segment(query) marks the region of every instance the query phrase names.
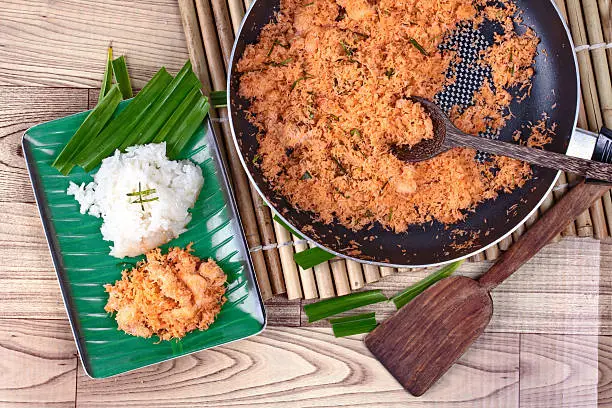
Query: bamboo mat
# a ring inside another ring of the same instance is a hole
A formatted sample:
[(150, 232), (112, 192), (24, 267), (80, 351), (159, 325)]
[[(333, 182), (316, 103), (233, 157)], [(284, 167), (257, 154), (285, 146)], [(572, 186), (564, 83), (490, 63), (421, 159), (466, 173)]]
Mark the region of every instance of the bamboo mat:
[[(272, 219), (272, 214), (247, 179), (234, 146), (227, 118), (227, 110), (223, 108), (211, 113), (223, 152), (226, 157), (244, 229), (250, 249), (261, 293), (264, 300), (283, 293), (290, 299), (328, 298), (347, 294), (384, 277), (398, 272), (396, 268), (378, 267), (342, 259), (334, 259), (304, 271), (293, 262), (293, 254), (313, 245), (292, 235)], [(612, 12), (610, 0), (554, 0), (570, 26), (578, 57), (582, 94), (578, 123), (579, 127), (595, 131), (604, 126), (612, 128), (612, 89), (610, 76), (612, 72)], [(202, 82), (205, 92), (225, 89), (228, 66), (234, 38), (251, 0), (208, 0), (178, 0), (190, 56), (194, 69)], [(570, 223), (556, 241), (565, 236), (591, 237), (601, 239), (608, 237), (612, 231), (612, 198), (609, 190), (599, 201), (574, 221)], [(547, 196), (537, 212), (511, 235), (494, 246), (471, 257), (470, 261), (494, 260), (514, 242), (546, 211), (566, 192), (578, 176), (571, 174), (562, 174), (552, 192)]]

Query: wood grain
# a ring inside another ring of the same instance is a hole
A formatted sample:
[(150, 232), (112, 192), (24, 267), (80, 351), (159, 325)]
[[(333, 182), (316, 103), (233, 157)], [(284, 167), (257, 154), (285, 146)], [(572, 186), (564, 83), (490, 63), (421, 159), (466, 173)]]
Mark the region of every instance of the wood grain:
[(521, 374), (520, 389), (520, 407), (525, 408), (544, 408), (553, 407), (564, 408), (593, 407), (597, 406), (598, 361), (597, 336), (557, 336), (533, 334), (522, 334), (521, 338), (520, 369)]
[(425, 291), (403, 307), (390, 318), (385, 320), (364, 338), (366, 346), (408, 392), (415, 396), (422, 396), (441, 377), (482, 333), (490, 320), (493, 311), (491, 299), (486, 289), (473, 280), (463, 276), (453, 276), (442, 280)]
[[(601, 304), (608, 304), (612, 307), (612, 289), (606, 290), (600, 287), (600, 276), (612, 275), (612, 271), (605, 272), (604, 266), (600, 266), (600, 241), (582, 238), (566, 238), (560, 242), (549, 245), (511, 277), (493, 291), (492, 296), (495, 305), (494, 312), (488, 331), (492, 332), (539, 333), (561, 334), (566, 333), (591, 335), (602, 334), (612, 334), (612, 328), (607, 320), (600, 316)], [(400, 272), (368, 286), (368, 289), (381, 289), (385, 295), (391, 296), (430, 274), (431, 270), (408, 271)], [(477, 263), (464, 263), (456, 273), (473, 278), (481, 276), (493, 263), (488, 261)], [(396, 311), (392, 304), (382, 303), (364, 308), (364, 311), (376, 311), (379, 321), (383, 320)], [(601, 256), (609, 264), (612, 257), (612, 240)], [(302, 325), (307, 321), (302, 315)], [(612, 322), (612, 311), (608, 315)]]
[(415, 399), (405, 392), (369, 353), (358, 336), (335, 340), (328, 329), (275, 328), (267, 330), (260, 336), (143, 369), (114, 379), (94, 381), (84, 376), (79, 368), (77, 401), (79, 407), (123, 406), (176, 407), (206, 406), (213, 407), (330, 407), (334, 406), (369, 407), (472, 407), (476, 404), (511, 408), (518, 407), (518, 336), (506, 334), (486, 334), (448, 374), (446, 378), (421, 399)]
[(52, 321), (36, 319), (22, 320), (12, 320), (0, 319), (0, 389), (0, 406), (7, 407), (17, 406), (22, 407), (75, 407), (76, 375), (78, 360), (73, 338), (67, 321)]
[(598, 341), (598, 369), (599, 373), (598, 390), (598, 407), (608, 407), (612, 406), (612, 336), (599, 336)]
[(109, 0), (102, 2), (94, 0), (70, 0), (48, 1), (8, 0), (2, 2), (2, 34), (0, 38), (0, 85), (71, 87), (98, 87), (104, 70), (106, 56), (105, 49), (112, 40), (115, 53), (127, 55), (131, 78), (136, 88), (141, 88), (162, 65), (175, 73), (189, 59), (176, 0), (136, 0), (128, 2), (121, 0)]
[(583, 182), (575, 187), (568, 193), (534, 225), (508, 250), (496, 262), (479, 280), (480, 284), (490, 291), (506, 279), (547, 244), (553, 238), (562, 231), (567, 221), (573, 219), (587, 209), (594, 201), (599, 199), (608, 190), (608, 186), (590, 185)]
[(569, 172), (590, 178), (608, 181), (612, 183), (612, 165), (605, 163), (578, 158), (559, 153), (532, 148), (525, 146), (508, 143), (498, 140), (483, 138), (479, 138), (465, 134), (457, 130), (451, 129), (450, 125), (447, 129), (447, 138), (444, 145), (447, 147), (469, 147), (475, 149), (479, 149), (486, 152), (496, 154), (521, 160), (547, 168)]
[(32, 203), (34, 199), (21, 148), (21, 139), (25, 131), (36, 124), (55, 119), (82, 111), (87, 110), (88, 98), (87, 90), (71, 89), (56, 89), (5, 87), (0, 87), (0, 202)]

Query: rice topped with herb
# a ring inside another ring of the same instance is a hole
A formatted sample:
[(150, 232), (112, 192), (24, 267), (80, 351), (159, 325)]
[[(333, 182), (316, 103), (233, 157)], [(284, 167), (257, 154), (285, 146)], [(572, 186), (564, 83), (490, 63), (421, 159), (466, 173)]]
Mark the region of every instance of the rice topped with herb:
[(356, 230), (376, 221), (398, 232), (405, 231), (409, 225), (437, 220), (447, 224), (459, 221), (480, 202), (497, 197), (499, 191), (510, 191), (523, 185), (532, 174), (529, 164), (503, 157), (492, 157), (489, 162), (476, 162), (474, 150), (457, 148), (415, 165), (402, 162), (391, 153), (390, 145), (412, 145), (433, 135), (432, 123), (422, 107), (408, 99), (413, 95), (430, 99), (456, 79), (446, 76), (452, 62), (460, 59), (455, 50), (440, 51), (439, 46), (460, 24), (478, 27), (485, 18), (498, 21), (506, 32), (496, 36), (493, 46), (484, 51), (477, 62), (491, 67), (492, 81), (485, 81), (474, 97), (474, 105), (464, 109), (454, 108), (450, 117), (460, 129), (473, 134), (487, 130), (494, 132), (504, 126), (511, 114), (508, 107), (512, 99), (508, 88), (515, 87), (529, 91), (538, 39), (533, 31), (524, 27), (519, 35), (514, 28), (520, 21), (513, 3), (505, 2), (490, 7), (484, 1), (446, 0), (431, 1), (357, 0), (282, 0), (277, 22), (264, 26), (257, 44), (248, 45), (237, 67), (241, 75), (239, 94), (250, 101), (249, 120), (259, 128), (258, 140), (260, 147), (255, 160), (272, 186), (298, 208), (315, 212), (324, 223), (336, 220)]
[(101, 229), (104, 240), (114, 241), (109, 254), (118, 258), (137, 256), (166, 243), (183, 233), (191, 219), (189, 208), (193, 207), (204, 182), (201, 169), (188, 160), (172, 161), (166, 157), (166, 142), (158, 144), (151, 144), (128, 147), (124, 154), (118, 150), (111, 156), (103, 160), (100, 168), (94, 176), (94, 181), (80, 186), (70, 181), (67, 193), (73, 195), (80, 204), (80, 212), (103, 218)]

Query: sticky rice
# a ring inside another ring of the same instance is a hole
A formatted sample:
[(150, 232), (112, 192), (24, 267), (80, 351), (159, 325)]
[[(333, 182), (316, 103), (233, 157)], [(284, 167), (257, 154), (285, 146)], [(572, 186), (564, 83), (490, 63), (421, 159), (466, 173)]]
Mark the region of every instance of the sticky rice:
[(164, 143), (128, 147), (126, 152), (115, 151), (114, 155), (103, 160), (100, 169), (94, 176), (94, 182), (78, 185), (70, 181), (67, 193), (74, 196), (80, 205), (80, 213), (104, 218), (101, 230), (104, 240), (112, 241), (110, 255), (119, 258), (139, 255), (168, 242), (186, 231), (186, 225), (191, 221), (191, 215), (188, 210), (193, 207), (204, 182), (201, 169), (190, 161), (171, 161), (166, 156), (166, 147)]

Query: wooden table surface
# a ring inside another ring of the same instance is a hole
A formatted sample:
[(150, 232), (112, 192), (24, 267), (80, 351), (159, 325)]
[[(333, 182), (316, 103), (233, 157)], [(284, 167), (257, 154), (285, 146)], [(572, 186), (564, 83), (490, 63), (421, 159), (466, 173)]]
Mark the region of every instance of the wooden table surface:
[[(587, 407), (612, 405), (612, 242), (575, 237), (549, 246), (494, 292), (495, 314), (487, 332), (428, 394), (418, 399), (409, 396), (371, 356), (359, 337), (334, 339), (329, 328), (305, 324), (300, 301), (290, 302), (280, 297), (268, 302), (269, 326), (262, 335), (106, 380), (88, 379), (80, 365), (26, 171), (20, 144), (23, 132), (32, 125), (82, 111), (95, 104), (108, 44), (111, 40), (118, 55), (125, 52), (136, 87), (141, 87), (162, 64), (175, 73), (188, 57), (176, 0), (3, 0), (0, 9), (0, 406), (144, 406), (148, 407), (205, 406), (320, 407), (324, 406), (509, 407)], [(424, 275), (405, 272), (384, 278), (374, 286), (389, 294), (401, 289)], [(458, 273), (475, 276), (487, 269), (488, 263), (465, 263)], [(392, 310), (378, 306), (381, 317)]]

